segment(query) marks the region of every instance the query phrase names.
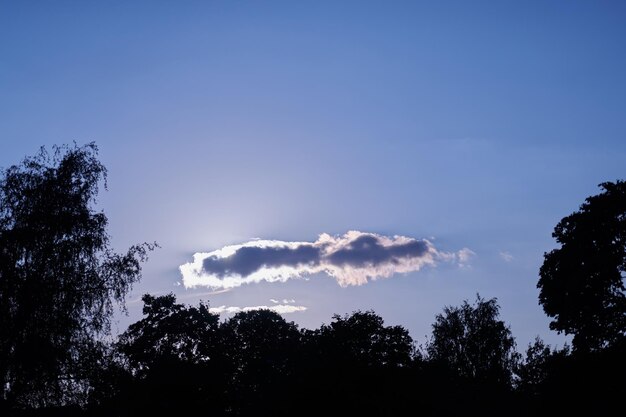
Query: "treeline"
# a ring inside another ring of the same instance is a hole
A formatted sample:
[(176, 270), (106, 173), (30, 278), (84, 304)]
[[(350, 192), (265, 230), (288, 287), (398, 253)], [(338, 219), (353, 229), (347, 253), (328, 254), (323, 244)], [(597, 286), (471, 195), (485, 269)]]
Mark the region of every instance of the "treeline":
[(587, 411), (592, 414), (607, 412), (616, 406), (622, 407), (626, 370), (623, 345), (591, 354), (573, 354), (568, 348), (552, 349), (539, 339), (527, 349), (525, 357), (516, 352), (514, 339), (509, 328), (499, 318), (499, 309), (495, 299), (485, 300), (478, 297), (472, 305), (466, 301), (459, 307), (448, 307), (434, 319), (432, 338), (420, 350), (403, 326), (386, 326), (382, 318), (371, 311), (358, 311), (346, 316), (334, 316), (331, 322), (315, 330), (300, 329), (276, 313), (266, 310), (242, 312), (220, 323), (217, 316), (209, 313), (207, 305), (189, 306), (177, 304), (173, 295), (154, 297), (145, 295), (144, 300), (144, 318), (129, 327), (114, 346), (108, 370), (101, 380), (106, 383), (94, 409), (104, 415), (134, 415), (147, 412), (183, 413), (188, 415), (251, 416), (343, 416), (347, 415), (394, 416), (410, 414), (430, 416), (474, 415), (539, 415), (550, 411), (555, 413)]
[[(116, 381), (110, 388), (110, 397), (102, 402), (108, 415), (131, 415), (146, 409), (179, 411), (194, 414), (250, 416), (255, 415), (373, 415), (390, 416), (418, 409), (431, 414), (473, 409), (477, 412), (487, 406), (497, 413), (496, 404), (510, 400), (516, 358), (510, 333), (498, 319), (495, 301), (478, 299), (475, 306), (465, 305), (468, 314), (458, 323), (452, 323), (456, 309), (436, 320), (437, 335), (425, 353), (417, 349), (407, 330), (400, 326), (385, 326), (382, 318), (371, 311), (359, 311), (347, 316), (335, 316), (331, 323), (314, 330), (301, 329), (278, 314), (267, 310), (240, 312), (222, 323), (202, 304), (194, 308), (177, 304), (173, 295), (157, 297), (144, 296), (144, 319), (130, 326), (115, 345), (116, 373), (126, 382)], [(478, 399), (481, 390), (490, 396)]]
[(546, 254), (539, 275), (540, 303), (551, 320), (551, 329), (573, 336), (572, 347), (552, 348), (538, 339), (520, 353), (510, 328), (500, 318), (497, 300), (480, 298), (444, 308), (434, 319), (431, 337), (419, 347), (402, 326), (387, 326), (374, 311), (357, 311), (345, 316), (334, 316), (331, 322), (313, 330), (302, 329), (270, 310), (245, 311), (222, 321), (204, 303), (194, 306), (177, 303), (174, 295), (144, 296), (143, 317), (113, 341), (109, 336), (112, 313), (141, 275), (141, 264), (156, 244), (139, 244), (120, 254), (110, 249), (106, 216), (92, 206), (107, 171), (98, 160), (96, 145), (55, 148), (53, 155), (45, 151), (3, 171), (0, 180), (0, 416), (124, 416), (172, 414), (194, 416), (336, 416), (357, 415), (376, 416), (421, 415), (427, 416), (583, 414), (602, 415), (622, 409), (626, 391), (626, 304), (624, 277), (626, 270), (626, 182), (602, 183), (603, 193), (587, 198), (578, 211), (562, 219), (552, 233), (560, 247)]
[[(315, 330), (303, 329), (274, 312), (267, 310), (240, 312), (222, 322), (204, 303), (194, 306), (177, 303), (174, 294), (156, 297), (144, 295), (143, 319), (131, 325), (113, 344), (102, 346), (74, 392), (76, 398), (66, 397), (68, 404), (49, 407), (30, 407), (26, 401), (18, 408), (6, 403), (2, 415), (43, 416), (47, 415), (110, 416), (160, 415), (217, 416), (337, 416), (354, 415), (377, 416), (420, 415), (429, 416), (506, 415), (515, 416), (581, 414), (602, 415), (623, 407), (626, 369), (625, 345), (618, 344), (597, 352), (572, 352), (567, 346), (553, 350), (539, 339), (529, 346), (524, 355), (518, 353), (511, 331), (499, 317), (499, 308), (495, 299), (486, 300), (479, 297), (471, 304), (465, 300), (459, 307), (447, 307), (434, 319), (432, 336), (423, 347), (418, 347), (404, 327), (385, 325), (383, 319), (372, 311), (357, 311), (345, 316), (335, 315), (331, 322)], [(45, 393), (24, 392), (24, 399), (35, 398)]]

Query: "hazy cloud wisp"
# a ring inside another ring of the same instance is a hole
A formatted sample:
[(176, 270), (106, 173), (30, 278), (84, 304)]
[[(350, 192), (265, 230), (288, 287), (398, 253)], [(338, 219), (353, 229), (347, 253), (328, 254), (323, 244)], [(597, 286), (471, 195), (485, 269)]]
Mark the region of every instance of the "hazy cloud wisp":
[(247, 307), (225, 306), (225, 305), (208, 309), (210, 312), (216, 314), (228, 313), (231, 314), (256, 310), (260, 310), (264, 309), (268, 310), (273, 311), (279, 314), (285, 314), (303, 311), (307, 310), (307, 308), (303, 306), (288, 305), (284, 305), (278, 304), (279, 305), (265, 306), (251, 306)]
[(315, 242), (291, 242), (271, 240), (254, 240), (242, 244), (227, 246), (214, 252), (193, 254), (193, 262), (179, 266), (186, 288), (204, 286), (214, 289), (225, 289), (238, 287), (244, 284), (263, 282), (281, 282), (322, 272), (334, 278), (340, 286), (360, 285), (379, 278), (387, 278), (395, 274), (417, 271), (426, 266), (434, 266), (440, 261), (453, 261), (464, 265), (473, 252), (466, 248), (456, 253), (441, 252), (428, 240), (397, 236), (390, 237), (372, 233), (350, 231), (341, 236), (332, 236), (328, 234), (321, 234)]
[(513, 261), (514, 257), (513, 255), (506, 251), (502, 251), (500, 252), (499, 253), (500, 257), (506, 262), (510, 262)]

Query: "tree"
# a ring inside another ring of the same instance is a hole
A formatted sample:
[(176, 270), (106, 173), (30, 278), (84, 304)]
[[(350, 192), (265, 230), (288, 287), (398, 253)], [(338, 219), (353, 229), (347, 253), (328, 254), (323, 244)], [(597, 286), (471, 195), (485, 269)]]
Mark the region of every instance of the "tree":
[[(401, 326), (385, 326), (383, 319), (372, 310), (356, 311), (349, 315), (334, 315), (331, 323), (322, 325), (319, 329), (304, 332), (306, 359), (301, 367), (303, 388), (298, 390), (300, 401), (312, 405), (305, 411), (305, 415), (397, 415), (405, 414), (403, 407), (407, 404), (406, 399), (416, 396), (412, 385), (408, 382), (414, 349), (413, 341), (406, 329)], [(327, 401), (318, 401), (323, 397)]]
[(107, 217), (93, 208), (101, 182), (106, 189), (106, 169), (97, 158), (97, 146), (93, 143), (83, 146), (55, 147), (52, 156), (43, 148), (38, 154), (4, 170), (0, 179), (0, 397), (18, 406), (41, 406), (65, 404), (79, 401), (77, 394), (88, 392), (88, 377), (103, 336), (108, 333), (115, 305), (122, 302), (132, 285), (140, 279), (142, 263), (154, 245), (144, 244), (132, 246), (126, 253), (118, 254), (111, 249), (107, 231)]
[(147, 294), (142, 297), (144, 318), (129, 326), (128, 330), (121, 335), (115, 346), (133, 379), (129, 386), (120, 389), (110, 402), (132, 414), (147, 414), (163, 412), (202, 413), (218, 412), (223, 406), (224, 389), (226, 384), (225, 367), (225, 355), (219, 331), (219, 316), (210, 312), (207, 304), (202, 302), (196, 307), (177, 303), (173, 294), (157, 297)]
[(219, 326), (219, 316), (210, 312), (207, 304), (201, 302), (197, 307), (183, 305), (176, 302), (176, 297), (172, 294), (156, 297), (146, 293), (142, 298), (144, 304), (143, 313), (146, 317), (129, 326), (128, 330), (121, 335), (117, 344), (117, 349), (128, 359), (129, 367), (133, 373), (142, 376), (149, 372), (154, 364), (167, 358), (182, 362), (203, 363), (213, 359), (215, 348), (219, 343), (217, 334)]
[(286, 321), (280, 314), (266, 309), (239, 312), (221, 324), (221, 329), (225, 351), (230, 365), (230, 381), (227, 388), (231, 412), (236, 415), (286, 415), (291, 401), (289, 393), (292, 387), (296, 357), (300, 343), (300, 333), (295, 323)]
[(411, 363), (414, 347), (413, 341), (406, 329), (401, 326), (384, 326), (384, 320), (372, 311), (355, 311), (349, 316), (334, 315), (330, 325), (322, 325), (318, 332), (318, 338), (322, 348), (322, 354), (330, 358), (334, 357), (343, 362), (356, 362), (361, 365), (372, 367), (399, 367), (406, 366)]
[(549, 328), (574, 336), (572, 343), (575, 351), (594, 351), (614, 344), (623, 338), (626, 333), (626, 299), (624, 281), (624, 273), (626, 269), (626, 183), (622, 181), (601, 183), (603, 192), (587, 198), (579, 210), (564, 218), (557, 224), (552, 235), (562, 247), (544, 254), (544, 261), (540, 269), (540, 277), (537, 286), (540, 290), (539, 301), (547, 315), (553, 319)]
[(512, 382), (512, 377), (519, 355), (515, 350), (516, 345), (510, 329), (503, 321), (499, 320), (499, 307), (495, 298), (486, 300), (477, 295), (474, 305), (470, 305), (466, 299), (460, 307), (445, 307), (443, 314), (437, 314), (433, 329), (432, 340), (428, 343), (427, 350), (430, 360), (444, 364), (448, 368), (462, 377), (484, 382), (510, 386)]
[(517, 389), (524, 393), (536, 396), (544, 390), (546, 381), (555, 371), (555, 367), (566, 360), (570, 352), (567, 344), (561, 349), (551, 349), (550, 345), (546, 345), (544, 341), (537, 336), (532, 344), (528, 345), (525, 359), (519, 366), (516, 373), (518, 374)]

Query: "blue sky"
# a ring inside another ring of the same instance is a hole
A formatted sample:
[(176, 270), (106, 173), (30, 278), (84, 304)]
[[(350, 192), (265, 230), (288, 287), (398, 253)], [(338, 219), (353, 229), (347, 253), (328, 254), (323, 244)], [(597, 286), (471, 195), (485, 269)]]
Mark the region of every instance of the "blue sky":
[[(0, 3), (0, 167), (16, 163), (43, 145), (95, 141), (109, 173), (109, 191), (100, 195), (99, 206), (108, 214), (114, 246), (121, 250), (133, 243), (156, 240), (161, 246), (144, 267), (144, 277), (129, 299), (130, 317), (120, 319), (119, 329), (140, 317), (140, 294), (175, 292), (181, 301), (194, 304), (201, 297), (214, 306), (258, 306), (285, 299), (308, 309), (284, 316), (309, 329), (356, 309), (373, 309), (390, 324), (403, 324), (420, 343), (444, 305), (457, 305), (479, 292), (484, 297), (497, 297), (521, 349), (538, 334), (554, 345), (566, 340), (548, 330), (548, 321), (538, 304), (536, 284), (543, 253), (555, 246), (550, 234), (557, 222), (598, 190), (598, 183), (624, 178), (626, 155), (626, 7), (622, 1), (412, 2), (294, 2), (22, 1)], [(185, 289), (178, 268), (196, 254), (255, 239), (314, 242), (322, 232), (338, 237), (349, 230), (430, 240), (439, 250), (454, 253), (466, 247), (475, 253), (467, 263), (449, 262), (357, 286), (342, 287), (324, 273), (280, 283), (260, 282), (210, 296), (208, 288)]]

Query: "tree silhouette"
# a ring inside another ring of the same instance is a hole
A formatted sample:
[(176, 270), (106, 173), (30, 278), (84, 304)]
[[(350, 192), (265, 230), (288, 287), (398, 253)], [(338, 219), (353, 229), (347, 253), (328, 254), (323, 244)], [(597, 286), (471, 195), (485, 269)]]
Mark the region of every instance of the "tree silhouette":
[(294, 322), (288, 322), (278, 313), (266, 309), (238, 312), (222, 324), (221, 329), (226, 356), (230, 366), (230, 380), (227, 388), (230, 402), (230, 413), (234, 415), (288, 415), (290, 399), (288, 394), (291, 390), (290, 384), (294, 375), (294, 368), (300, 342), (300, 333)]
[[(405, 379), (412, 361), (414, 349), (413, 341), (406, 329), (401, 326), (385, 326), (383, 319), (372, 311), (356, 311), (349, 315), (334, 315), (332, 323), (322, 325), (319, 329), (305, 332), (305, 348), (307, 352), (303, 379), (305, 383), (303, 391), (307, 394), (302, 401), (312, 405), (305, 410), (305, 415), (391, 415), (402, 414), (406, 389)], [(323, 397), (326, 401), (315, 401)]]
[(579, 210), (564, 218), (557, 224), (552, 235), (562, 247), (544, 254), (544, 262), (540, 269), (540, 278), (537, 285), (540, 290), (539, 300), (546, 314), (554, 319), (550, 324), (551, 329), (574, 335), (572, 343), (575, 350), (592, 351), (611, 345), (624, 338), (626, 331), (626, 298), (623, 274), (626, 270), (626, 183), (622, 181), (601, 183), (603, 192), (587, 198)]
[(146, 244), (133, 246), (124, 254), (116, 254), (110, 249), (106, 214), (94, 210), (93, 205), (100, 183), (106, 179), (106, 168), (97, 160), (97, 147), (94, 143), (79, 147), (56, 147), (52, 156), (42, 148), (40, 153), (2, 171), (0, 182), (0, 397), (18, 406), (45, 406), (79, 402), (89, 388), (89, 378), (101, 344), (98, 339), (108, 331), (115, 303), (122, 302), (128, 290), (140, 277), (140, 264), (153, 246)]
[(129, 326), (128, 330), (121, 335), (117, 344), (118, 350), (128, 358), (130, 368), (133, 373), (141, 376), (149, 371), (155, 362), (163, 358), (173, 358), (180, 361), (205, 362), (212, 359), (215, 347), (218, 343), (217, 336), (219, 321), (219, 316), (210, 312), (208, 306), (201, 302), (198, 307), (188, 306), (176, 303), (176, 297), (172, 294), (156, 297), (146, 293), (142, 298), (144, 304), (143, 313), (146, 317)]
[(527, 350), (526, 357), (518, 371), (518, 392), (524, 400), (521, 405), (526, 415), (609, 415), (623, 407), (623, 399), (626, 394), (626, 381), (624, 377), (626, 370), (625, 346), (618, 342), (600, 350), (592, 351), (571, 351), (567, 344), (561, 349), (552, 349), (538, 338)]
[(517, 386), (518, 390), (524, 393), (532, 396), (536, 396), (544, 391), (547, 380), (553, 376), (555, 368), (565, 361), (570, 354), (570, 350), (567, 344), (561, 349), (553, 349), (540, 338), (536, 337), (533, 343), (528, 345), (524, 361), (520, 363), (516, 372), (518, 377)]
[(322, 325), (317, 333), (323, 354), (329, 357), (335, 357), (342, 362), (355, 362), (364, 366), (375, 367), (391, 366), (395, 367), (408, 366), (411, 362), (414, 348), (412, 339), (406, 329), (401, 326), (385, 326), (383, 319), (372, 311), (357, 311), (345, 316), (333, 315), (333, 321), (328, 325)]
[(224, 391), (227, 380), (225, 374), (225, 355), (219, 330), (219, 316), (210, 312), (207, 304), (201, 302), (197, 307), (177, 303), (173, 294), (157, 297), (147, 294), (142, 297), (144, 318), (129, 326), (128, 330), (121, 335), (116, 345), (117, 351), (122, 354), (127, 368), (135, 379), (131, 386), (121, 390), (113, 402), (123, 406), (129, 414), (133, 414), (130, 410), (142, 413), (150, 412), (196, 412), (200, 409), (205, 413), (224, 409)]
[(433, 326), (432, 340), (427, 344), (427, 350), (430, 360), (441, 363), (462, 377), (502, 385), (511, 385), (513, 372), (520, 357), (515, 350), (516, 345), (510, 329), (503, 321), (499, 320), (499, 306), (495, 298), (486, 300), (477, 295), (475, 303), (471, 306), (466, 299), (460, 307), (445, 307), (443, 314), (438, 314)]

